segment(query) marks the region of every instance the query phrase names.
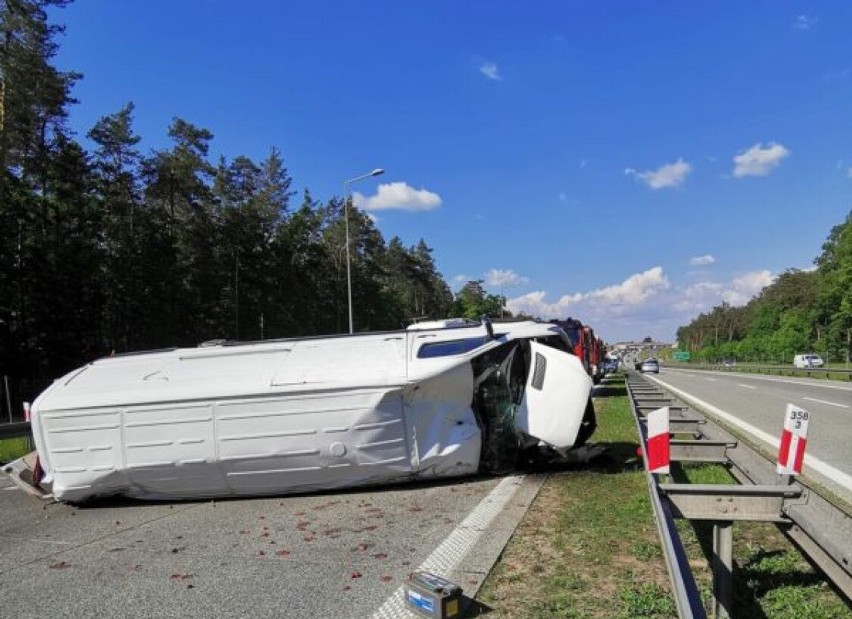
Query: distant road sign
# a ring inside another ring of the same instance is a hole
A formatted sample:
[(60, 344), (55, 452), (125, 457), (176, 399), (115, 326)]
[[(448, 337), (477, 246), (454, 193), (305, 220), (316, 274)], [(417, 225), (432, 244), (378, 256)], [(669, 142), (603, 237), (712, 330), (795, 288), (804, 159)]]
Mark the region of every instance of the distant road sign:
[(673, 360), (678, 361), (689, 361), (690, 357), (690, 353), (687, 351), (677, 351), (673, 353)]

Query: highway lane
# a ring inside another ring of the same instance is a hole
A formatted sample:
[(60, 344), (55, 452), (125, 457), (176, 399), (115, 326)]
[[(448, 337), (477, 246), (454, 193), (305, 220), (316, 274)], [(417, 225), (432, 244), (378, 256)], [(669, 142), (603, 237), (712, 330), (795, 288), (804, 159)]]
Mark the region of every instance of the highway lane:
[[(165, 503), (114, 501), (85, 507), (43, 502), (19, 491), (5, 474), (0, 473), (0, 606), (5, 617), (147, 616), (178, 617), (369, 617), (380, 609), (394, 611), (388, 616), (407, 617), (393, 602), (407, 574), (425, 563), (451, 569), (449, 575), (470, 594), (477, 589), (536, 494), (543, 477), (483, 477), (300, 496)], [(471, 525), (471, 515), (481, 514)]]
[(787, 403), (792, 403), (814, 413), (809, 428), (807, 455), (816, 461), (806, 462), (806, 473), (810, 474), (848, 500), (852, 500), (852, 386), (824, 380), (759, 376), (743, 373), (695, 371), (664, 368), (658, 378), (661, 382), (681, 390), (732, 415), (776, 440), (780, 436)]

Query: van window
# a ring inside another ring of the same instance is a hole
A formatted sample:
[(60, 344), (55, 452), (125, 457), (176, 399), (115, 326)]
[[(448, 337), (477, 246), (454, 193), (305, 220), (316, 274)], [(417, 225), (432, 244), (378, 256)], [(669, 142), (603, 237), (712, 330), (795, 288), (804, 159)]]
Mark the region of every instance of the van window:
[(418, 358), (431, 358), (463, 354), (479, 347), (490, 341), (486, 335), (481, 337), (461, 339), (441, 342), (433, 342), (422, 345), (419, 349), (417, 354)]
[(573, 352), (566, 342), (558, 334), (547, 336), (534, 338), (535, 342), (543, 344), (560, 351), (573, 354)]

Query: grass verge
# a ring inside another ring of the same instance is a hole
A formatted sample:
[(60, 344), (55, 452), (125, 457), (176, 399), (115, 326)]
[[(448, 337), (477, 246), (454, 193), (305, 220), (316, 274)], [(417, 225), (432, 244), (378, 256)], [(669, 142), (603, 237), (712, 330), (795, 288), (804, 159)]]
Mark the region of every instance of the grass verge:
[[(833, 590), (825, 578), (809, 564), (805, 558), (772, 523), (735, 522), (733, 527), (734, 595), (733, 617), (765, 617), (852, 618), (852, 610), (844, 599)], [(708, 565), (712, 552), (712, 523), (681, 521), (676, 523), (705, 602), (705, 607), (709, 608), (713, 578)], [(673, 465), (672, 472), (674, 481), (705, 484), (724, 484), (737, 483), (722, 465), (686, 463)]]
[(6, 463), (16, 459), (24, 455), (30, 451), (27, 439), (23, 437), (18, 438), (0, 439), (0, 463)]
[(612, 385), (605, 391), (607, 396), (596, 401), (599, 427), (594, 440), (610, 447), (611, 463), (606, 469), (565, 471), (551, 475), (480, 591), (478, 601), (489, 609), (483, 612), (495, 617), (672, 617), (676, 613), (651, 511), (644, 474), (636, 457), (637, 437), (623, 385)]
[[(496, 618), (530, 617), (535, 618), (673, 617), (677, 616), (653, 518), (643, 471), (635, 453), (638, 443), (634, 422), (622, 383), (611, 383), (595, 401), (599, 426), (593, 441), (609, 446), (612, 465), (603, 469), (585, 468), (552, 473), (479, 592), (477, 613)], [(734, 523), (735, 596), (733, 617), (852, 618), (852, 610), (773, 525), (765, 523)], [(680, 521), (676, 522), (708, 611), (710, 607), (712, 580), (709, 564), (712, 547), (712, 524)], [(673, 466), (674, 480), (698, 483), (734, 483), (726, 469), (717, 465)]]

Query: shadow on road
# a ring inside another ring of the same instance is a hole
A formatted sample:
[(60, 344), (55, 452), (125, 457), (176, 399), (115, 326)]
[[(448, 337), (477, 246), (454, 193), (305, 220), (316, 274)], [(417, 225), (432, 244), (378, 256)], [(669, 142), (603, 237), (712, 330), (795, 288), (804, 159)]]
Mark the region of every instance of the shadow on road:
[(623, 397), (627, 395), (627, 390), (622, 380), (617, 382), (609, 383), (601, 383), (594, 388), (593, 395), (594, 398)]
[(465, 597), (465, 602), (463, 606), (465, 610), (463, 616), (468, 617), (475, 617), (484, 616), (494, 612), (493, 608), (476, 600)]

